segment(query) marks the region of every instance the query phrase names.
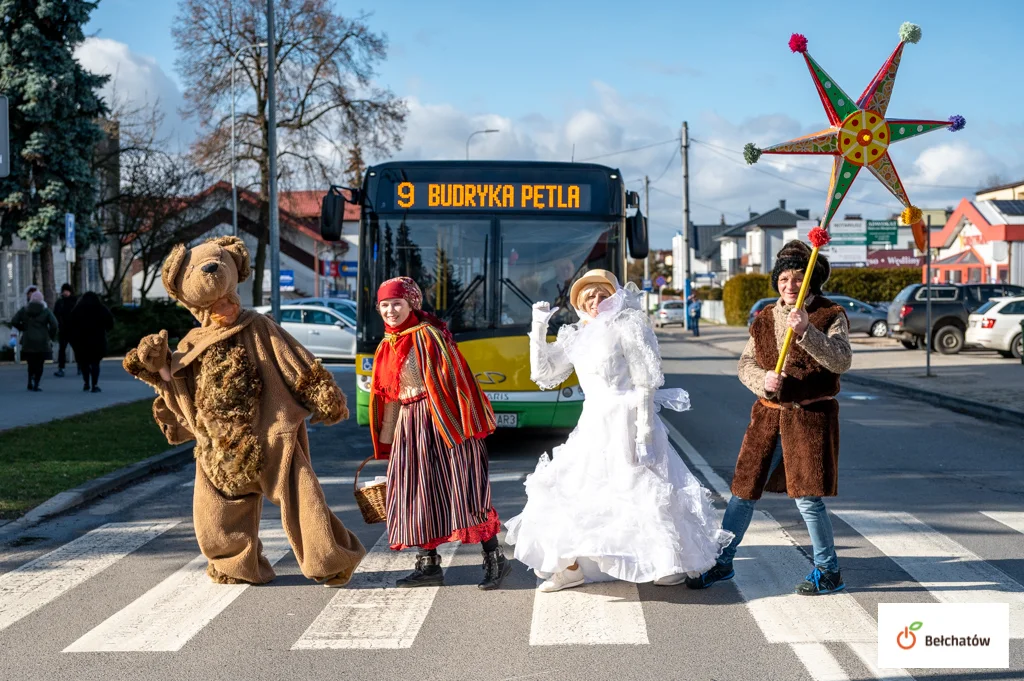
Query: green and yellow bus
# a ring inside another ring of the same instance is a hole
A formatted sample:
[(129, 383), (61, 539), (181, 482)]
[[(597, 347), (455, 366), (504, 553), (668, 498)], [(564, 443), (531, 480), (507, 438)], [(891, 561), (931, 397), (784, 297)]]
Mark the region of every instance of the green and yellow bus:
[[(580, 415), (583, 397), (574, 374), (556, 390), (542, 391), (530, 380), (528, 336), (534, 301), (545, 300), (560, 308), (548, 329), (553, 335), (562, 324), (578, 321), (568, 302), (569, 286), (586, 270), (603, 267), (623, 280), (627, 256), (647, 257), (647, 223), (639, 211), (627, 218), (627, 209), (638, 207), (638, 194), (627, 190), (618, 170), (594, 164), (538, 162), (416, 162), (387, 162), (367, 169), (362, 187), (347, 197), (362, 204), (359, 234), (356, 371), (358, 424), (367, 425), (373, 354), (385, 331), (374, 305), (378, 284), (395, 276), (411, 276), (424, 290), (424, 307), (447, 322), (478, 381), (493, 404), (499, 426), (527, 428), (574, 427)], [(340, 193), (334, 191), (325, 199), (322, 229), (328, 239), (339, 235)]]

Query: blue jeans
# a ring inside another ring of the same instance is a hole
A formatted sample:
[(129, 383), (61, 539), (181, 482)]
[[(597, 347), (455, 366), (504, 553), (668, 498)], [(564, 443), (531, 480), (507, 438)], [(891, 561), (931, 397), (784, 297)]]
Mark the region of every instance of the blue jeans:
[(694, 316), (690, 316), (689, 319), (690, 330), (694, 336), (699, 336), (699, 325), (700, 317)]
[[(839, 570), (838, 558), (835, 550), (833, 528), (825, 504), (819, 496), (797, 497), (796, 504), (806, 524), (811, 539), (816, 567), (824, 571), (835, 572)], [(723, 517), (722, 528), (735, 534), (734, 540), (723, 552), (718, 560), (719, 565), (731, 563), (751, 521), (756, 501), (732, 496)], [(781, 462), (783, 456), (781, 438), (778, 437), (769, 471), (769, 477)]]

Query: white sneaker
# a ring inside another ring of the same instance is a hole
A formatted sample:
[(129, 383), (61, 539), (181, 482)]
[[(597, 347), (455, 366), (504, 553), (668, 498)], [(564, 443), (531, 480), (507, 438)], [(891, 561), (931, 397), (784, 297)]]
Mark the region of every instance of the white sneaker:
[(669, 575), (661, 577), (655, 580), (654, 584), (658, 586), (674, 586), (683, 583), (687, 577), (687, 573), (681, 573), (679, 574)]
[(578, 586), (584, 584), (584, 577), (581, 569), (578, 568), (574, 570), (566, 569), (553, 575), (547, 580), (541, 583), (538, 590), (542, 592), (549, 593)]

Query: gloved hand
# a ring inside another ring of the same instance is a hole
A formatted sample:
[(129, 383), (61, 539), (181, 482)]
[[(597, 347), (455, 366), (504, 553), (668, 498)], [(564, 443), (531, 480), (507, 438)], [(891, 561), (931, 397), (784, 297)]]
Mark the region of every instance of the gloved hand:
[(556, 307), (552, 309), (547, 301), (538, 301), (532, 305), (532, 321), (534, 325), (541, 324), (546, 328), (550, 319), (560, 308)]
[(652, 446), (646, 443), (636, 443), (636, 461), (638, 465), (649, 466), (654, 460), (654, 452)]

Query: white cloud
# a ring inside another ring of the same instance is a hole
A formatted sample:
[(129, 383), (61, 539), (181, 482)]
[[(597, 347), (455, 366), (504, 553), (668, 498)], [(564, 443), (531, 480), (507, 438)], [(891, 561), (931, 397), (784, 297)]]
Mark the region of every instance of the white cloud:
[(161, 133), (171, 138), (183, 147), (193, 140), (195, 132), (194, 124), (182, 120), (178, 110), (183, 103), (183, 95), (175, 83), (152, 57), (133, 52), (126, 44), (110, 39), (89, 37), (77, 49), (75, 55), (84, 68), (92, 72), (111, 76), (102, 93), (109, 106), (113, 108), (126, 103), (130, 106), (158, 103), (165, 116)]

